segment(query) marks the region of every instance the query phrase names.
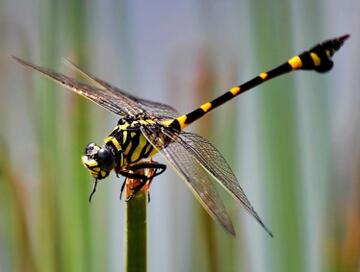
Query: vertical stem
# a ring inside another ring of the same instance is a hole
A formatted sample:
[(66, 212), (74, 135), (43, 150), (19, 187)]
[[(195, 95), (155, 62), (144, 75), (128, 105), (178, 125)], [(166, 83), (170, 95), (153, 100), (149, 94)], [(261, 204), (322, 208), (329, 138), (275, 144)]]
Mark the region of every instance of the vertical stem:
[[(126, 248), (125, 257), (125, 271), (130, 272), (134, 271), (139, 272), (145, 272), (147, 269), (147, 214), (148, 192), (148, 185), (145, 185), (132, 199), (126, 202), (125, 210), (125, 250)], [(126, 198), (128, 198), (132, 191), (131, 188), (133, 188), (140, 183), (138, 180), (128, 179), (126, 181)], [(145, 175), (152, 175), (152, 171), (147, 171)], [(136, 173), (144, 174), (144, 169)]]
[(140, 192), (130, 201), (126, 202), (126, 227), (125, 232), (126, 254), (126, 259), (125, 263), (127, 272), (134, 271), (146, 271), (147, 261), (147, 223), (146, 219), (147, 215), (147, 192)]

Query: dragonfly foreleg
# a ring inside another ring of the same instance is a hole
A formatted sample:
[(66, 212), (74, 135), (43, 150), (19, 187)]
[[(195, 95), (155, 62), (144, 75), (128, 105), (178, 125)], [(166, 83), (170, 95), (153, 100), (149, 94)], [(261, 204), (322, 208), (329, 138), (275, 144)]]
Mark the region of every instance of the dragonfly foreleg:
[[(124, 170), (119, 171), (119, 173), (127, 178), (139, 180), (139, 184), (131, 189), (132, 191), (131, 195), (125, 200), (128, 201), (134, 197), (136, 193), (140, 190), (147, 184), (150, 186), (152, 179), (157, 176), (163, 173), (166, 169), (166, 165), (151, 161), (152, 162), (145, 162), (130, 166), (126, 171)], [(134, 173), (132, 171), (136, 171), (141, 169), (155, 169), (155, 170), (151, 176), (147, 176), (142, 174)], [(121, 198), (124, 188), (125, 188), (126, 180), (125, 180), (121, 188), (120, 197)]]
[(97, 187), (98, 179), (95, 179), (95, 181), (93, 185), (93, 188), (89, 196), (89, 202), (91, 202), (92, 198), (96, 191)]

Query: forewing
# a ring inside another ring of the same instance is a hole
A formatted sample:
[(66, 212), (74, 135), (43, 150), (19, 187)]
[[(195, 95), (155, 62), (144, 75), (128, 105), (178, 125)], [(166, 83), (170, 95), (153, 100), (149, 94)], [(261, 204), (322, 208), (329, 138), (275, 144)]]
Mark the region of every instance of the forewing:
[(140, 108), (156, 117), (159, 119), (164, 119), (175, 118), (180, 115), (177, 110), (168, 105), (161, 103), (143, 99), (130, 94), (123, 90), (118, 88), (119, 87), (114, 86), (103, 80), (98, 78), (90, 73), (85, 71), (75, 64), (68, 60), (65, 62), (72, 68), (83, 75), (90, 80), (97, 83), (101, 86), (108, 92), (116, 98), (124, 100), (128, 100), (128, 103)]
[(218, 194), (207, 173), (199, 164), (191, 153), (181, 144), (178, 141), (174, 140), (165, 147), (165, 141), (158, 137), (162, 133), (155, 128), (143, 127), (142, 132), (149, 142), (156, 148), (175, 169), (180, 176), (184, 179), (195, 196), (211, 217), (222, 225), (230, 234), (235, 235), (235, 232), (231, 221)]
[(35, 65), (16, 57), (12, 57), (20, 63), (24, 65), (32, 68), (40, 72), (63, 86), (72, 91), (88, 99), (102, 107), (122, 117), (130, 115), (132, 116), (138, 114), (138, 110), (136, 109), (135, 105), (127, 103), (128, 101), (117, 98), (100, 88), (83, 83), (77, 80), (52, 70)]
[(181, 132), (175, 140), (190, 152), (196, 159), (217, 181), (221, 186), (251, 214), (269, 234), (270, 236), (274, 236), (265, 225), (250, 203), (242, 188), (240, 186), (236, 177), (228, 164), (220, 152), (206, 139), (198, 135), (193, 133)]

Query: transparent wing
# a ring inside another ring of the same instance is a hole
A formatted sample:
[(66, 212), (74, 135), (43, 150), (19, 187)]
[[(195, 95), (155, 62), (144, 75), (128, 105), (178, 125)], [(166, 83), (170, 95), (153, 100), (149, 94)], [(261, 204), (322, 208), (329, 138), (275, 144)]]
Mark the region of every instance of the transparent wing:
[[(165, 148), (162, 152), (166, 155), (170, 146), (177, 145), (179, 150), (185, 150), (189, 156), (191, 156), (196, 163), (201, 165), (205, 171), (211, 175), (224, 189), (248, 211), (252, 215), (271, 237), (273, 237), (272, 232), (268, 229), (254, 209), (239, 184), (233, 172), (219, 151), (206, 139), (196, 134), (192, 133), (174, 131), (167, 127), (162, 127), (161, 133), (166, 137), (164, 141), (155, 135), (161, 135), (155, 131), (154, 132), (152, 137), (149, 132), (143, 132), (153, 145), (157, 145), (158, 149)], [(171, 143), (167, 145), (163, 143), (168, 141)]]
[(124, 100), (124, 96), (125, 97), (132, 100), (132, 101), (136, 102), (135, 106), (141, 107), (145, 111), (151, 114), (159, 119), (169, 119), (178, 117), (180, 115), (177, 110), (168, 105), (161, 103), (143, 99), (132, 95), (123, 90), (116, 87), (103, 80), (102, 80), (91, 74), (85, 71), (75, 64), (70, 61), (66, 59), (66, 63), (73, 69), (81, 74), (90, 80), (98, 84), (104, 88), (110, 93), (114, 96)]
[(183, 145), (176, 141), (171, 141), (164, 149), (166, 140), (156, 136), (160, 134), (157, 128), (143, 127), (142, 132), (149, 142), (152, 143), (175, 169), (184, 180), (200, 203), (214, 220), (220, 223), (230, 234), (235, 235), (235, 232), (231, 221), (224, 207), (223, 203), (209, 177), (205, 170), (202, 168), (193, 156)]
[(108, 110), (122, 117), (129, 116), (127, 115), (134, 116), (143, 112), (141, 108), (139, 108), (136, 102), (127, 97), (116, 97), (100, 88), (83, 83), (77, 80), (52, 70), (35, 65), (21, 59), (13, 56), (13, 58), (23, 65), (30, 67), (42, 73), (55, 81), (63, 86), (80, 95), (86, 98)]
[(176, 140), (184, 146), (196, 159), (215, 179), (224, 189), (248, 211), (260, 224), (270, 236), (274, 236), (271, 232), (265, 225), (252, 206), (243, 190), (240, 186), (236, 177), (228, 164), (220, 152), (206, 139), (198, 135), (193, 133), (181, 132)]

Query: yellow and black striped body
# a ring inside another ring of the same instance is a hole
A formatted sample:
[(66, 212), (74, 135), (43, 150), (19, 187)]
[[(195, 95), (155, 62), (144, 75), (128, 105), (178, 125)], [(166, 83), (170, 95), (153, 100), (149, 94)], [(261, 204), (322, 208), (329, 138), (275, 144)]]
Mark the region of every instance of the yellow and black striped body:
[(143, 119), (142, 120), (140, 116), (139, 119), (134, 118), (124, 119), (120, 119), (118, 124), (113, 130), (109, 136), (105, 140), (105, 144), (111, 147), (116, 152), (115, 157), (116, 164), (115, 171), (118, 172), (145, 159), (150, 158), (155, 155), (157, 151), (146, 139), (140, 130), (140, 126), (153, 126), (156, 122), (150, 119)]
[[(170, 138), (175, 139), (180, 131), (212, 110), (216, 108), (240, 94), (245, 92), (267, 81), (284, 74), (297, 70), (312, 70), (323, 73), (329, 71), (333, 65), (331, 58), (334, 54), (342, 45), (349, 35), (345, 35), (338, 38), (332, 39), (318, 44), (309, 50), (302, 53), (291, 58), (286, 62), (269, 71), (260, 73), (252, 79), (240, 85), (234, 87), (220, 96), (209, 102), (204, 103), (198, 108), (189, 113), (175, 118), (171, 118), (149, 114), (145, 111), (138, 111), (141, 113), (134, 115), (129, 115), (119, 120), (118, 124), (111, 133), (105, 140), (105, 146), (101, 148), (93, 143), (88, 145), (85, 156), (82, 157), (83, 164), (88, 168), (93, 176), (98, 179), (104, 179), (113, 168), (116, 173), (124, 173), (135, 168), (131, 166), (138, 166), (143, 164), (145, 160), (150, 158), (158, 152), (158, 149), (166, 148), (171, 141)], [(152, 136), (152, 144), (147, 140), (142, 131), (143, 129), (152, 127), (151, 132), (157, 134)], [(111, 105), (110, 99), (107, 103)]]
[(220, 96), (210, 102), (205, 103), (193, 111), (185, 115), (180, 116), (170, 124), (173, 128), (182, 129), (202, 117), (202, 116), (238, 95), (247, 91), (267, 81), (279, 76), (295, 70), (312, 70), (323, 73), (329, 71), (333, 65), (331, 58), (336, 51), (342, 46), (344, 42), (350, 35), (345, 35), (338, 38), (328, 40), (315, 46), (309, 50), (302, 53), (291, 58), (286, 62), (279, 66), (267, 72), (262, 72), (257, 76), (241, 85), (236, 86), (232, 88), (227, 92)]
[[(116, 154), (116, 162), (115, 171), (118, 172), (119, 170), (135, 164), (145, 159), (150, 158), (158, 152), (146, 139), (140, 130), (141, 126), (160, 126), (170, 127), (177, 130), (181, 130), (207, 113), (240, 94), (278, 76), (297, 70), (314, 70), (318, 72), (327, 72), (332, 68), (333, 64), (331, 58), (349, 36), (347, 35), (341, 37), (323, 42), (304, 52), (291, 58), (286, 62), (273, 69), (266, 72), (262, 72), (257, 76), (241, 85), (236, 86), (210, 102), (204, 103), (200, 107), (189, 113), (178, 117), (174, 119), (165, 120), (158, 123), (145, 115), (120, 119), (119, 123), (105, 140), (105, 144), (115, 150)], [(158, 135), (164, 142), (169, 141), (164, 135)]]

